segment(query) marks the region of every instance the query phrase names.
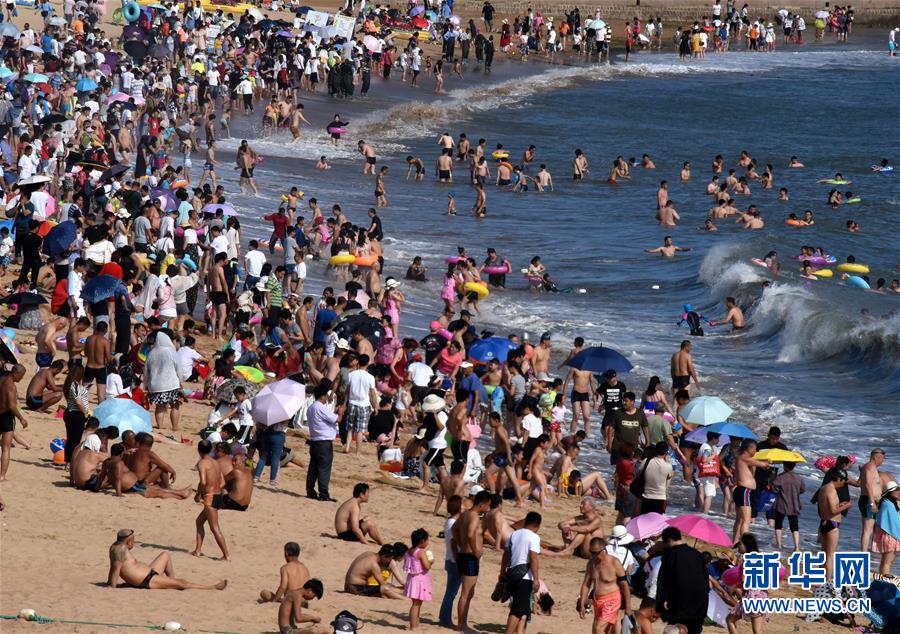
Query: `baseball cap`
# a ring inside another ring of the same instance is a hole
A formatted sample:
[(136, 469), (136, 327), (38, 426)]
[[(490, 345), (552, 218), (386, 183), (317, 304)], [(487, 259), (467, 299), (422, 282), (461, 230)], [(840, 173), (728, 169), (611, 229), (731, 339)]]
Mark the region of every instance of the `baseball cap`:
[(474, 367), (472, 363), (467, 361), (462, 361), (464, 362), (460, 363), (460, 368), (469, 368)]
[(541, 336), (540, 340), (542, 341), (549, 340), (551, 339), (551, 335), (550, 332), (544, 332)]
[(482, 486), (476, 484), (471, 487), (469, 494), (471, 496), (477, 495), (479, 493), (485, 490)]

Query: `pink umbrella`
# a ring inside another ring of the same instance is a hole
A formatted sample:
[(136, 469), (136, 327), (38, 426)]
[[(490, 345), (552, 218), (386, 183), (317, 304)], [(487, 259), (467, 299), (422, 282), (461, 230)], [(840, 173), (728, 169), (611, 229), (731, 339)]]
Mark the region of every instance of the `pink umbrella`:
[(668, 526), (668, 517), (658, 513), (652, 512), (632, 518), (626, 525), (627, 531), (636, 539), (641, 540), (658, 535)]
[(118, 92), (110, 96), (107, 100), (107, 104), (111, 104), (117, 102), (128, 102), (130, 99), (134, 99), (134, 103), (137, 105), (143, 105), (145, 102), (144, 98), (139, 96), (133, 96), (126, 93)]
[(697, 515), (688, 514), (668, 520), (669, 525), (679, 529), (683, 534), (692, 537), (696, 540), (704, 541), (713, 544), (727, 547), (732, 545), (730, 537), (723, 529), (713, 522), (707, 519)]

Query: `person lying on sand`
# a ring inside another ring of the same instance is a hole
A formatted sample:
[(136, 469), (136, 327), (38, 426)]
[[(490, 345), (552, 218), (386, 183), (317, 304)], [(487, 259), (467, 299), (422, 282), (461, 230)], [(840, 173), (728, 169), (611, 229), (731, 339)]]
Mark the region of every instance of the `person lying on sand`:
[(138, 561), (131, 554), (134, 544), (134, 531), (130, 529), (120, 529), (117, 534), (117, 539), (109, 548), (110, 564), (107, 581), (110, 587), (116, 588), (121, 584), (134, 588), (147, 589), (171, 589), (184, 590), (188, 589), (223, 590), (227, 585), (227, 579), (214, 584), (200, 584), (174, 577), (174, 567), (169, 552), (162, 552), (148, 565)]

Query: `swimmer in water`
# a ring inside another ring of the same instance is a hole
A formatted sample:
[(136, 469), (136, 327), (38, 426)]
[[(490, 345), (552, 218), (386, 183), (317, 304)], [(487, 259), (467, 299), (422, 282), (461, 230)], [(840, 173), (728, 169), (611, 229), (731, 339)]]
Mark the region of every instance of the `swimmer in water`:
[(883, 158), (879, 165), (873, 165), (871, 169), (878, 172), (892, 172), (894, 168), (890, 164), (888, 158)]
[(573, 161), (573, 180), (582, 180), (589, 171), (589, 164), (581, 149), (575, 149), (575, 158)]
[(332, 168), (331, 164), (327, 160), (325, 156), (323, 155), (316, 164), (316, 169), (324, 171)]
[(690, 162), (685, 161), (682, 169), (680, 173), (680, 178), (682, 182), (686, 182), (690, 181), (691, 177)]
[(545, 191), (554, 191), (552, 176), (546, 168), (546, 164), (541, 164), (540, 169), (534, 180), (538, 191), (544, 192)]
[(674, 258), (677, 252), (687, 252), (692, 249), (688, 247), (681, 247), (673, 245), (673, 240), (671, 236), (665, 236), (663, 246), (652, 249), (644, 249), (644, 252), (649, 253), (658, 253), (665, 258)]
[(673, 227), (677, 226), (677, 221), (680, 220), (680, 216), (676, 210), (675, 210), (673, 201), (668, 200), (661, 209), (657, 212), (656, 217), (659, 221), (659, 225), (665, 227)]
[(704, 224), (703, 230), (709, 232), (714, 232), (718, 231), (716, 226), (711, 219), (707, 218)]
[(785, 202), (789, 200), (788, 189), (784, 187), (779, 189), (777, 201), (781, 202)]
[(448, 193), (447, 211), (447, 215), (450, 216), (456, 215), (456, 206), (455, 195), (452, 191)]
[(734, 297), (726, 297), (726, 306), (728, 310), (726, 316), (723, 320), (713, 320), (709, 321), (709, 326), (725, 325), (730, 323), (732, 327), (732, 331), (743, 330), (746, 326), (743, 313), (737, 305)]
[(691, 336), (704, 336), (704, 331), (701, 322), (706, 321), (709, 326), (713, 324), (699, 312), (693, 310), (692, 305), (688, 303), (683, 306), (684, 311), (680, 319), (676, 324), (679, 328), (685, 324), (688, 324)]
[(405, 157), (408, 165), (408, 170), (406, 178), (408, 181), (413, 172), (415, 169), (415, 180), (420, 181), (424, 180), (425, 174), (425, 165), (421, 158), (410, 156)]
[(641, 163), (641, 167), (648, 169), (654, 169), (656, 168), (655, 164), (652, 160), (648, 154), (643, 154)]
[(844, 181), (843, 177), (841, 173), (836, 173), (833, 178), (827, 179), (821, 179), (815, 182), (818, 184), (851, 184), (853, 181)]
[(851, 219), (846, 221), (846, 225), (847, 231), (852, 233), (856, 233), (860, 231), (860, 227), (858, 223)]
[(791, 168), (804, 168), (805, 166), (803, 163), (799, 161), (798, 157), (794, 156), (792, 156), (789, 163), (788, 167)]

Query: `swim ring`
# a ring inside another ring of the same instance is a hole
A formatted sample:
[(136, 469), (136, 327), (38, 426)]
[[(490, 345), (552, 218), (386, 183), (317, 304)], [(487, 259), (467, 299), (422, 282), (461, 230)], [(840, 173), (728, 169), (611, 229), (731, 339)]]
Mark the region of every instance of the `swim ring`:
[(763, 260), (758, 258), (753, 258), (752, 257), (751, 262), (756, 265), (764, 268), (768, 268), (768, 264)]
[(345, 134), (347, 133), (347, 129), (343, 127), (328, 127), (327, 130), (330, 134)]
[(870, 289), (869, 284), (863, 279), (857, 276), (849, 276), (845, 281), (846, 285), (864, 289)]
[(456, 264), (460, 262), (464, 262), (467, 261), (467, 258), (459, 256), (451, 256), (446, 258), (446, 260), (445, 260), (447, 264)]
[(513, 165), (506, 161), (503, 161), (499, 163), (498, 167), (505, 167), (511, 171), (512, 173), (514, 169)]
[(478, 300), (482, 300), (489, 296), (490, 293), (487, 287), (483, 283), (471, 282), (467, 282), (462, 286), (467, 293), (471, 292), (476, 294)]
[(837, 265), (836, 269), (843, 272), (852, 273), (860, 273), (865, 274), (869, 273), (869, 268), (866, 264), (852, 263), (844, 263)]
[(509, 153), (503, 150), (496, 150), (490, 155), (495, 159), (499, 161), (509, 158)]
[(244, 378), (253, 383), (258, 383), (262, 382), (264, 378), (264, 374), (260, 369), (248, 366), (243, 366), (239, 365), (234, 367), (234, 370), (243, 376)]
[(378, 261), (378, 257), (374, 255), (367, 255), (365, 256), (356, 256), (353, 261), (354, 265), (361, 267), (369, 267)]
[(823, 181), (824, 184), (837, 185), (844, 185), (852, 183), (850, 182), (852, 181), (842, 180), (831, 179), (827, 179)]
[(139, 5), (135, 2), (127, 2), (123, 8), (123, 15), (128, 22), (131, 23), (137, 21), (140, 16), (140, 9)]
[(825, 278), (829, 278), (833, 277), (833, 271), (830, 269), (818, 269), (820, 270), (813, 271), (812, 274), (819, 277)]
[(790, 218), (785, 221), (785, 225), (801, 227), (799, 226), (805, 226), (800, 220), (790, 219)]
[(861, 197), (856, 196), (856, 197), (849, 198), (844, 201), (845, 204), (857, 204), (862, 202)]
[(497, 265), (485, 266), (483, 270), (486, 273), (490, 275), (501, 275), (510, 273), (510, 269), (509, 265), (506, 264), (502, 265)]
[(330, 257), (329, 262), (331, 266), (345, 265), (354, 263), (356, 256), (349, 253), (339, 253), (335, 255)]
[(823, 266), (827, 264), (833, 264), (837, 261), (835, 257), (830, 255), (826, 256), (809, 256), (795, 255), (792, 259), (799, 261), (807, 261), (814, 265)]

